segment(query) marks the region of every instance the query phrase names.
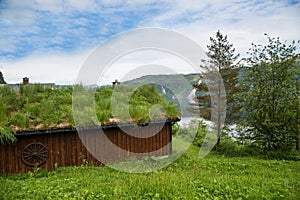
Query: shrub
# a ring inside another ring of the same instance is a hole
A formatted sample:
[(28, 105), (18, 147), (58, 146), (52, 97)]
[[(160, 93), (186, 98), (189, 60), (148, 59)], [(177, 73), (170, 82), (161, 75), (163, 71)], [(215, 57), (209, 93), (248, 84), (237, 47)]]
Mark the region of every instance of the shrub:
[[(192, 141), (194, 145), (200, 147), (202, 146), (204, 141), (207, 143), (209, 140), (205, 140), (205, 138), (208, 133), (207, 128), (204, 122), (199, 120), (193, 120), (189, 122), (188, 126), (184, 127), (179, 127), (176, 134), (177, 135), (185, 140), (190, 141)], [(205, 145), (207, 145), (206, 143)]]
[(10, 129), (6, 127), (1, 127), (0, 125), (0, 143), (3, 144), (12, 142), (16, 141), (16, 139), (14, 135), (12, 134), (11, 133)]

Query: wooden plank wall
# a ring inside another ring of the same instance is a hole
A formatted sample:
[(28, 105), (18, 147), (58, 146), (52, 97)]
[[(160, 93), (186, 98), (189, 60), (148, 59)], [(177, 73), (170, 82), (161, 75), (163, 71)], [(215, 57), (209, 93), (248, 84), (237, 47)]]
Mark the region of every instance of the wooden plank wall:
[[(36, 134), (17, 136), (17, 142), (12, 144), (0, 145), (0, 173), (5, 174), (21, 173), (31, 171), (35, 168), (28, 166), (23, 162), (21, 157), (22, 151), (26, 145), (35, 142), (41, 143), (47, 147), (48, 151), (48, 157), (45, 163), (38, 167), (49, 170), (53, 170), (56, 163), (58, 167), (66, 166), (79, 166), (86, 163), (96, 165), (102, 165), (98, 158), (104, 159), (105, 163), (125, 160), (133, 156), (139, 158), (146, 156), (162, 156), (171, 154), (171, 123), (167, 122), (160, 131), (162, 124), (156, 124), (143, 127), (139, 127), (131, 128), (137, 135), (142, 133), (143, 137), (137, 137), (127, 134), (121, 128), (109, 128), (104, 130), (105, 135), (101, 134), (95, 130), (85, 132), (85, 134), (78, 134), (75, 130), (73, 131), (49, 134)], [(109, 144), (105, 143), (103, 137), (107, 137), (117, 148), (112, 152), (107, 152)], [(85, 144), (89, 149), (85, 148)]]

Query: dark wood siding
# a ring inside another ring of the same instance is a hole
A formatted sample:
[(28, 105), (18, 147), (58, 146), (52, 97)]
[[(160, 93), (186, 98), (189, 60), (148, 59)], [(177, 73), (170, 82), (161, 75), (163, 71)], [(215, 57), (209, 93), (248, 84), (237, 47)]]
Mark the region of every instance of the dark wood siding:
[[(33, 167), (26, 165), (22, 160), (22, 152), (25, 146), (31, 143), (42, 143), (48, 150), (48, 157), (45, 163), (38, 167), (49, 170), (54, 169), (55, 165), (60, 166), (78, 166), (84, 164), (102, 165), (98, 158), (99, 155), (104, 155), (105, 162), (113, 162), (125, 160), (133, 156), (139, 158), (146, 156), (163, 156), (171, 154), (171, 122), (167, 122), (163, 127), (159, 123), (146, 126), (145, 127), (133, 126), (121, 128), (118, 127), (103, 129), (104, 133), (103, 135), (96, 129), (86, 131), (77, 133), (77, 130), (60, 131), (40, 133), (38, 134), (34, 132), (29, 134), (16, 135), (17, 143), (0, 145), (0, 173), (7, 174), (26, 172), (33, 170)], [(108, 138), (111, 143), (117, 147), (113, 151), (107, 152), (110, 144), (105, 142), (104, 137)], [(133, 135), (126, 134), (129, 128)]]

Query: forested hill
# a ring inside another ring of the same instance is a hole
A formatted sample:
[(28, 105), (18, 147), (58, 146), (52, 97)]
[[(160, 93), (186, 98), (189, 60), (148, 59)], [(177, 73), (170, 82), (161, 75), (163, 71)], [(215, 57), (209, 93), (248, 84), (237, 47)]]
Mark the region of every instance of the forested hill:
[(167, 100), (170, 100), (174, 94), (171, 92), (170, 88), (176, 88), (176, 93), (180, 96), (185, 96), (189, 95), (190, 89), (193, 88), (193, 84), (197, 83), (200, 79), (199, 74), (172, 74), (168, 75), (150, 75), (142, 76), (142, 77), (127, 81), (121, 83), (121, 84), (137, 86), (141, 86), (145, 84), (154, 83), (161, 86), (157, 88), (160, 93), (165, 92), (161, 90), (165, 90)]
[(177, 86), (180, 84), (178, 81), (182, 80), (183, 76), (190, 84), (193, 84), (199, 81), (199, 74), (195, 74), (193, 73), (191, 74), (178, 74), (160, 75), (148, 75), (144, 76), (131, 80), (123, 82), (122, 84), (131, 85), (141, 85), (147, 83), (167, 83), (168, 85)]

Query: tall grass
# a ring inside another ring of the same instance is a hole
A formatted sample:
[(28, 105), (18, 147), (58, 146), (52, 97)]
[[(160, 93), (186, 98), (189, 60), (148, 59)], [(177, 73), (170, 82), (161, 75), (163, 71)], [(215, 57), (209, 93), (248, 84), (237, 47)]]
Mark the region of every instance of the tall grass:
[[(78, 95), (73, 96), (73, 87), (59, 89), (55, 89), (37, 84), (31, 85), (21, 86), (18, 92), (13, 90), (8, 87), (0, 87), (0, 100), (2, 104), (0, 106), (0, 142), (14, 141), (14, 136), (9, 132), (17, 132), (27, 130), (31, 130), (46, 129), (64, 127), (75, 127), (73, 113), (77, 120), (77, 126), (83, 126), (109, 124), (115, 121), (121, 123), (125, 122), (146, 123), (152, 120), (159, 120), (162, 118), (173, 118), (180, 117), (176, 107), (173, 103), (165, 101), (164, 97), (157, 92), (154, 86), (147, 85), (136, 88), (129, 86), (119, 86), (115, 88), (109, 87), (103, 87), (95, 89), (87, 89), (79, 85), (74, 87), (78, 91)], [(81, 105), (74, 105), (77, 109), (72, 112), (72, 101)], [(164, 109), (151, 109), (158, 105)], [(94, 107), (89, 104), (93, 102)]]
[[(21, 175), (5, 176), (0, 176), (0, 199), (299, 199), (300, 189), (300, 183), (298, 173), (300, 169), (299, 162), (293, 161), (264, 160), (251, 157), (228, 157), (220, 155), (211, 154), (202, 160), (198, 158), (198, 147), (192, 146), (184, 156), (167, 167), (155, 172), (143, 174), (134, 174), (121, 172), (105, 167), (97, 167), (89, 166), (57, 168), (55, 171), (49, 172), (36, 170), (36, 171)], [(154, 159), (149, 158), (140, 162), (156, 164)]]

